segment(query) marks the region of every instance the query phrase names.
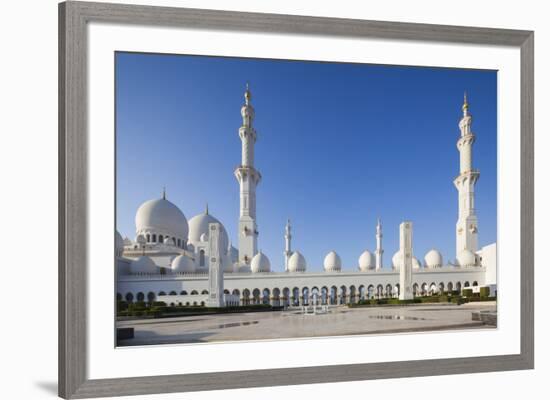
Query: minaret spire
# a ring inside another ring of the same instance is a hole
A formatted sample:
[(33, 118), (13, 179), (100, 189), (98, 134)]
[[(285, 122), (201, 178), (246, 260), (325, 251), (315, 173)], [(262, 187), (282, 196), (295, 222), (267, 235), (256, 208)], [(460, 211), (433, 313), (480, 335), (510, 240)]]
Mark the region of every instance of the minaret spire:
[(237, 167), (234, 173), (240, 187), (240, 207), (239, 230), (239, 262), (242, 264), (248, 264), (252, 258), (257, 252), (257, 237), (258, 233), (256, 221), (256, 187), (261, 179), (261, 174), (254, 168), (254, 147), (257, 136), (253, 124), (255, 113), (254, 109), (251, 103), (251, 92), (247, 83), (244, 95), (245, 104), (241, 107), (242, 125), (239, 129), (239, 136), (241, 140), (241, 165)]
[(208, 202), (206, 202), (205, 210), (205, 214), (208, 215), (209, 213), (209, 209)]
[(284, 253), (285, 263), (285, 272), (288, 271), (288, 263), (289, 259), (292, 254), (291, 245), (292, 234), (291, 233), (291, 228), (290, 219), (288, 219), (285, 228), (285, 249)]
[(383, 255), (384, 251), (382, 247), (382, 236), (383, 238), (382, 230), (382, 226), (380, 218), (379, 217), (377, 221), (376, 232), (376, 247), (375, 254), (376, 270), (379, 270), (383, 268)]
[(163, 193), (162, 197), (165, 201), (166, 199), (166, 188), (167, 187), (163, 186)]
[(460, 169), (458, 177), (455, 178), (454, 183), (458, 193), (458, 220), (456, 226), (456, 253), (457, 257), (462, 250), (466, 249), (475, 252), (478, 250), (478, 223), (474, 205), (475, 195), (475, 185), (480, 175), (479, 171), (472, 168), (472, 148), (476, 138), (471, 129), (472, 121), (472, 117), (469, 112), (469, 103), (468, 103), (466, 92), (464, 94), (464, 101), (462, 106), (463, 116), (459, 123), (460, 136), (457, 142), (457, 148), (460, 154)]

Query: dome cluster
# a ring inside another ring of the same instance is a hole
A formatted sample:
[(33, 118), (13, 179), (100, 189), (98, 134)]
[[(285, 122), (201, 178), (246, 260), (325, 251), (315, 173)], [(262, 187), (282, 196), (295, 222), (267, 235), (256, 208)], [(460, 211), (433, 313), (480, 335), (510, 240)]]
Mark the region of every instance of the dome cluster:
[(478, 264), (476, 255), (471, 251), (467, 249), (464, 249), (458, 254), (457, 259), (459, 265), (465, 267), (475, 266)]
[(136, 231), (137, 236), (142, 235), (146, 238), (148, 243), (164, 243), (164, 237), (174, 238), (173, 242), (179, 247), (183, 247), (187, 241), (189, 229), (187, 220), (185, 216), (178, 207), (164, 198), (146, 201), (138, 208), (135, 219)]
[[(404, 264), (404, 254), (399, 250), (393, 255), (392, 260), (392, 268), (395, 270), (399, 271), (402, 267)], [(416, 257), (412, 257), (412, 269), (417, 270), (421, 268), (421, 265), (419, 261)]]
[(141, 256), (131, 262), (130, 268), (133, 273), (142, 274), (154, 274), (158, 272), (157, 266), (155, 264), (152, 259), (146, 256)]
[(172, 272), (177, 273), (194, 273), (196, 270), (196, 265), (194, 260), (186, 255), (179, 255), (172, 260), (171, 267)]
[(359, 270), (364, 272), (375, 268), (375, 259), (372, 253), (367, 250), (365, 250), (360, 256), (358, 260), (358, 264)]
[(201, 242), (208, 242), (209, 226), (210, 223), (219, 223), (221, 227), (220, 238), (220, 244), (225, 250), (228, 246), (229, 242), (228, 235), (222, 223), (216, 218), (210, 214), (206, 210), (205, 212), (194, 217), (189, 220), (189, 235), (188, 239), (190, 244), (196, 245)]
[(424, 264), (425, 268), (441, 268), (443, 265), (443, 258), (440, 252), (435, 249), (431, 249), (431, 250), (427, 252), (424, 258)]

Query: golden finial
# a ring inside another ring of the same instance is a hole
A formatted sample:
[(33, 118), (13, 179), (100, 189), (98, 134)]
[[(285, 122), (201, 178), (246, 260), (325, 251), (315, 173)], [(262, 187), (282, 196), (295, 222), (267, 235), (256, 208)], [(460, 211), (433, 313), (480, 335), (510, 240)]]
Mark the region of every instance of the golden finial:
[(467, 94), (465, 90), (464, 94), (464, 98), (463, 107), (462, 105), (463, 110), (467, 110), (469, 107), (469, 106), (467, 98)]

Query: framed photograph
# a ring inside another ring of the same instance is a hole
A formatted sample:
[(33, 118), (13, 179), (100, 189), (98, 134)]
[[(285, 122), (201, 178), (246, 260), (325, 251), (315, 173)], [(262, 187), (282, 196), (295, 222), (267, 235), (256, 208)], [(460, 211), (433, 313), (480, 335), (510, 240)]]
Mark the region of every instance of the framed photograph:
[(527, 369), (534, 367), (533, 256), (533, 32), (526, 31), (67, 1), (59, 5), (59, 396), (66, 398), (83, 398)]

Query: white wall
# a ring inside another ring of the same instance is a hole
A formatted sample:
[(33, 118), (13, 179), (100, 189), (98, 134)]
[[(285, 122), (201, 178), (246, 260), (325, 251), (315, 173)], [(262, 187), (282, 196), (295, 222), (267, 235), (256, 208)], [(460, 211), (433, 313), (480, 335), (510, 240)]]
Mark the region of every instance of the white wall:
[[(2, 277), (2, 299), (19, 298), (22, 291), (33, 294), (36, 316), (18, 315), (9, 302), (5, 303), (1, 330), (3, 383), (0, 387), (0, 398), (55, 399), (57, 373), (57, 326), (56, 315), (57, 293), (57, 245), (56, 241), (57, 207), (57, 0), (29, 0), (1, 2), (0, 38), (2, 59), (0, 63), (0, 168), (2, 179), (2, 194), (1, 199), (3, 227), (0, 231), (0, 242), (10, 246), (10, 252), (3, 251), (3, 270), (11, 273)], [(536, 30), (536, 125), (537, 209), (536, 243), (538, 267), (536, 271), (536, 311), (537, 349), (536, 370), (532, 371), (452, 376), (240, 390), (232, 391), (133, 397), (137, 399), (175, 399), (212, 400), (221, 398), (246, 400), (271, 399), (395, 398), (424, 399), (428, 396), (461, 399), (475, 392), (475, 398), (516, 399), (545, 388), (550, 371), (549, 346), (545, 338), (549, 330), (546, 282), (550, 281), (549, 267), (542, 261), (547, 233), (543, 230), (549, 221), (549, 208), (540, 206), (550, 203), (546, 174), (550, 167), (550, 158), (546, 156), (550, 142), (549, 118), (544, 118), (550, 105), (549, 81), (550, 61), (550, 27), (545, 2), (532, 0), (517, 2), (466, 0), (448, 2), (437, 0), (409, 0), (364, 2), (349, 0), (332, 1), (278, 0), (196, 0), (192, 1), (141, 1), (141, 3), (326, 16), (510, 28), (532, 29)], [(9, 276), (19, 276), (13, 273), (13, 268), (25, 268), (25, 282), (9, 280)]]

